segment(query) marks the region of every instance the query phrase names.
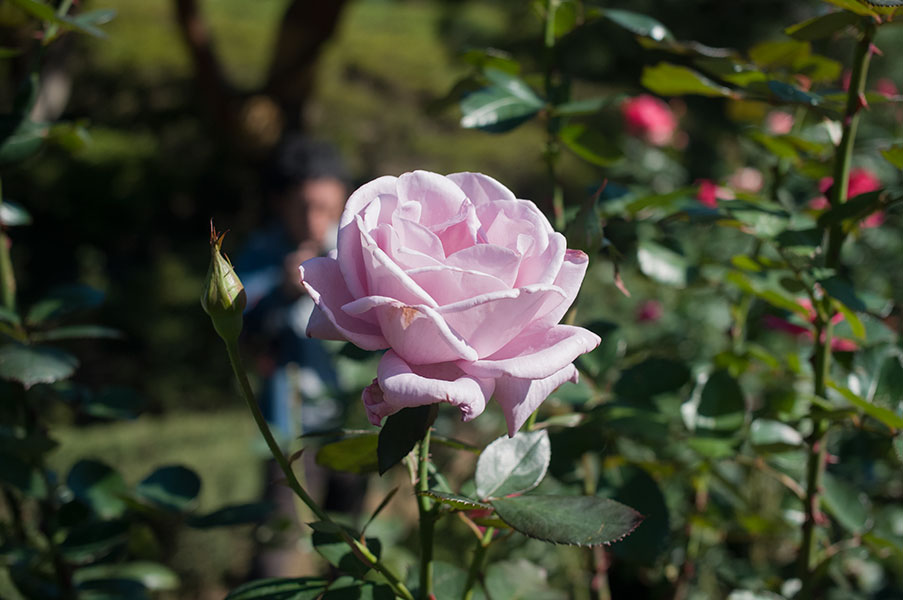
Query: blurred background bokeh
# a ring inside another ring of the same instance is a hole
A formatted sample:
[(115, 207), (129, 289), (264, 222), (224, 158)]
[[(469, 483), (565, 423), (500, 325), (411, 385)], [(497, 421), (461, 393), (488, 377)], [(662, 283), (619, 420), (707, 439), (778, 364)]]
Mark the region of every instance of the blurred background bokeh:
[[(106, 38), (69, 35), (45, 57), (43, 117), (81, 123), (88, 133), (87, 143), (74, 150), (50, 145), (33, 159), (2, 169), (3, 195), (27, 207), (34, 224), (12, 232), (12, 251), (22, 304), (27, 305), (61, 282), (87, 284), (107, 296), (93, 319), (123, 332), (123, 339), (77, 343), (82, 364), (74, 379), (79, 385), (126, 387), (144, 399), (145, 410), (139, 418), (117, 424), (90, 420), (56, 409), (61, 447), (50, 459), (62, 471), (82, 457), (97, 457), (138, 478), (158, 465), (181, 462), (203, 476), (202, 507), (259, 498), (262, 478), (253, 427), (235, 391), (225, 354), (197, 300), (209, 259), (207, 232), (211, 216), (220, 229), (228, 229), (226, 252), (238, 253), (246, 237), (268, 217), (260, 173), (267, 156), (285, 130), (300, 130), (335, 144), (347, 160), (355, 183), (416, 169), (484, 172), (548, 210), (551, 195), (542, 158), (543, 126), (533, 123), (498, 136), (461, 128), (457, 102), (447, 99), (452, 87), (474, 67), (465, 60), (469, 49), (492, 47), (521, 59), (527, 72), (537, 71), (535, 47), (542, 35), (542, 21), (531, 2), (519, 0), (81, 0), (77, 10), (116, 9), (115, 17), (102, 27)], [(782, 38), (782, 28), (816, 13), (819, 1), (744, 0), (634, 0), (603, 3), (655, 15), (680, 38), (744, 49), (757, 40)], [(655, 52), (644, 52), (627, 31), (600, 20), (565, 40), (560, 57), (578, 77), (575, 95), (639, 94), (642, 66), (658, 61)], [(662, 163), (672, 187), (727, 175), (738, 166), (740, 122), (734, 121), (724, 99), (691, 99), (673, 104), (688, 142), (681, 161)], [(167, 562), (181, 574), (183, 587), (176, 597), (217, 598), (249, 573), (252, 550), (250, 528), (182, 533)], [(649, 299), (643, 279), (625, 272), (632, 299), (616, 291), (609, 265), (591, 271), (583, 294), (592, 300), (592, 315), (622, 323), (628, 339), (643, 339)], [(579, 205), (603, 180), (603, 171), (569, 156), (560, 165), (567, 204)], [(0, 33), (4, 47), (28, 48), (36, 30), (11, 2), (0, 2)], [(0, 104), (7, 106), (31, 56), (27, 52), (0, 65)], [(876, 57), (871, 77), (900, 79), (899, 59)], [(878, 43), (888, 57), (903, 56), (903, 39), (892, 29)], [(602, 117), (612, 138), (623, 138), (627, 132), (616, 109)], [(847, 61), (852, 41), (819, 48), (827, 55)], [(664, 329), (679, 329), (666, 312)], [(694, 300), (656, 297), (665, 304)]]

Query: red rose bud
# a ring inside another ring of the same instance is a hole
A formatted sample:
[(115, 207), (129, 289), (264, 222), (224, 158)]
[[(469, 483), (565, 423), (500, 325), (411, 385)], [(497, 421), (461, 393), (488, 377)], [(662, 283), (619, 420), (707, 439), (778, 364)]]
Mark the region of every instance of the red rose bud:
[(242, 328), (242, 314), (247, 302), (244, 288), (228, 259), (220, 251), (225, 232), (218, 235), (211, 220), (211, 261), (206, 278), (204, 290), (201, 296), (201, 303), (204, 310), (209, 315), (218, 334), (227, 342), (237, 340)]

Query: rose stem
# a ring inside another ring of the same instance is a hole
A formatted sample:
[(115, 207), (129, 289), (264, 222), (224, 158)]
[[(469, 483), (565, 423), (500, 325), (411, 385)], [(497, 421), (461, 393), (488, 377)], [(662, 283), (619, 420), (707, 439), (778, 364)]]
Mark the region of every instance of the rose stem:
[(243, 396), (261, 433), (271, 453), (286, 477), (287, 484), (320, 521), (334, 526), (340, 536), (362, 563), (383, 575), (396, 596), (409, 600), (414, 600), (413, 596), (400, 579), (373, 554), (365, 544), (354, 538), (342, 527), (335, 523), (328, 515), (310, 496), (298, 480), (288, 460), (280, 448), (260, 410), (243, 367), (238, 349), (237, 340), (226, 340), (226, 346), (232, 368), (239, 382)]
[[(545, 156), (549, 178), (552, 188), (553, 221), (556, 230), (563, 231), (565, 227), (564, 202), (564, 192), (557, 173), (557, 164), (560, 151), (558, 140), (558, 134), (560, 127), (560, 117), (548, 115), (546, 121), (548, 138), (546, 143)], [(556, 102), (560, 101), (561, 86), (554, 79), (555, 59), (555, 31), (554, 26), (555, 16), (561, 0), (547, 0), (544, 30), (545, 70), (545, 90), (547, 99), (551, 102)]]
[[(9, 240), (5, 229), (0, 223), (0, 303), (5, 308), (9, 310), (15, 310), (15, 284), (14, 273), (10, 257)], [(2, 187), (0, 187), (0, 210), (2, 210)]]
[[(834, 171), (834, 182), (830, 196), (832, 209), (847, 201), (848, 186), (854, 143), (861, 107), (860, 98), (863, 93), (871, 54), (871, 48), (876, 28), (870, 21), (865, 26), (862, 36), (856, 47), (843, 124), (842, 137), (835, 156)], [(817, 418), (810, 436), (806, 478), (805, 517), (802, 528), (802, 539), (798, 560), (798, 570), (803, 586), (799, 597), (803, 599), (812, 597), (814, 582), (815, 539), (820, 511), (818, 507), (827, 450), (826, 437), (828, 426), (826, 419)], [(834, 313), (830, 298), (825, 296), (817, 309), (815, 340), (814, 395), (825, 399), (831, 363), (832, 320)], [(834, 269), (839, 265), (840, 252), (845, 236), (840, 223), (830, 226), (824, 241), (826, 269)]]
[(429, 427), (419, 444), (418, 453), (418, 474), (417, 491), (422, 493), (418, 496), (418, 507), (420, 526), (421, 559), (420, 566), (420, 596), (423, 600), (427, 600), (433, 596), (433, 544), (435, 515), (430, 498), (424, 494), (429, 490), (429, 455), (431, 431)]
[(493, 527), (487, 527), (481, 539), (479, 539), (473, 556), (462, 598), (464, 600), (472, 600), (473, 594), (473, 588), (477, 580), (480, 576), (484, 567), (489, 547), (492, 541), (495, 530)]

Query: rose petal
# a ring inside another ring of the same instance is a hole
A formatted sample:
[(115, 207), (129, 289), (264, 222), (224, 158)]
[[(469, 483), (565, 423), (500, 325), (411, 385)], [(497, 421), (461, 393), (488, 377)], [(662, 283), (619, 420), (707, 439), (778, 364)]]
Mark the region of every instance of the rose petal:
[(376, 296), (368, 296), (343, 305), (342, 310), (349, 315), (361, 317), (371, 312), (379, 324), (383, 335), (391, 348), (410, 364), (428, 364), (461, 360), (476, 360), (478, 356), (476, 351), (460, 336), (454, 332), (436, 310), (426, 305), (407, 305), (392, 298)]
[[(302, 283), (317, 306), (308, 327), (308, 335), (315, 336), (322, 333), (329, 339), (333, 339), (336, 331), (345, 339), (366, 350), (376, 350), (389, 347), (389, 343), (383, 336), (375, 322), (369, 322), (348, 314), (341, 310), (341, 306), (353, 300), (342, 276), (338, 261), (325, 257), (315, 257), (304, 262), (299, 268)], [(323, 316), (335, 327), (335, 332), (329, 330), (322, 321)]]
[(502, 376), (496, 380), (494, 396), (501, 406), (507, 423), (509, 437), (513, 437), (529, 417), (548, 396), (562, 384), (569, 381), (575, 383), (579, 380), (576, 368), (572, 365), (568, 365), (546, 378), (533, 380)]
[(564, 301), (548, 313), (538, 318), (538, 324), (548, 326), (554, 326), (564, 317), (576, 298), (584, 278), (588, 266), (589, 258), (585, 253), (579, 250), (568, 249), (565, 253), (561, 267), (554, 281), (554, 285), (561, 288), (565, 293), (566, 297)]
[(506, 187), (491, 177), (480, 173), (464, 172), (447, 175), (447, 178), (451, 180), (458, 185), (469, 199), (475, 205), (498, 200), (516, 200), (515, 195)]
[(457, 407), (462, 412), (462, 420), (469, 421), (483, 412), (488, 399), (492, 394), (495, 385), (493, 379), (477, 379), (463, 372), (452, 363), (428, 365), (410, 365), (391, 349), (383, 355), (378, 367), (376, 389), (371, 385), (362, 396), (371, 423), (378, 425), (382, 418), (404, 408), (445, 402)]
[(337, 243), (337, 252), (342, 258), (340, 265), (342, 275), (352, 295), (356, 297), (367, 295), (367, 283), (361, 246), (360, 231), (357, 222), (357, 215), (371, 202), (382, 195), (395, 197), (396, 177), (386, 176), (374, 180), (362, 186), (351, 195), (347, 201), (340, 222)]
[(420, 216), (420, 223), (429, 228), (447, 221), (457, 215), (467, 199), (464, 193), (454, 182), (439, 174), (423, 171), (415, 171), (400, 176), (396, 183), (397, 195), (401, 202), (416, 202), (420, 204), (423, 210)]
[(450, 266), (468, 270), (481, 272), (495, 277), (504, 282), (507, 287), (513, 287), (518, 271), (522, 257), (519, 253), (504, 247), (485, 243), (471, 246), (448, 256), (446, 264)]
[(405, 219), (398, 219), (392, 227), (380, 228), (373, 232), (373, 236), (379, 247), (386, 252), (389, 258), (405, 270), (427, 266), (439, 266), (445, 262), (444, 253), (441, 242), (438, 237), (426, 228), (418, 224)]
[(478, 357), (468, 358), (468, 361), (490, 356), (527, 328), (537, 315), (546, 314), (563, 301), (565, 297), (563, 290), (554, 286), (526, 286), (526, 287), (479, 296), (463, 301), (439, 307), (436, 311), (440, 316), (456, 334), (478, 353)]
[(522, 260), (515, 284), (518, 287), (531, 284), (552, 284), (561, 270), (566, 253), (566, 240), (562, 234), (553, 231), (549, 236), (547, 245), (541, 253), (529, 255)]
[(472, 246), (477, 242), (480, 229), (480, 224), (473, 206), (470, 202), (466, 200), (458, 214), (445, 222), (430, 228), (441, 239), (445, 257), (458, 251)]
[[(370, 234), (363, 229), (363, 220), (359, 215), (356, 222), (360, 231), (362, 257), (368, 293), (364, 295), (383, 296), (390, 297), (407, 304), (425, 304), (434, 307), (438, 305), (433, 298), (410, 278), (379, 246)], [(389, 225), (381, 225), (381, 229)]]
[(503, 348), (488, 358), (470, 362), (458, 362), (459, 368), (476, 377), (496, 377), (505, 376), (530, 379), (542, 379), (552, 375), (573, 362), (577, 357), (596, 348), (602, 340), (597, 335), (583, 328), (565, 325), (558, 325), (548, 329), (534, 329), (515, 338)]
[(439, 305), (445, 305), (468, 299), (475, 296), (483, 295), (510, 289), (504, 282), (493, 276), (474, 271), (447, 266), (429, 266), (408, 270), (407, 274), (434, 298)]

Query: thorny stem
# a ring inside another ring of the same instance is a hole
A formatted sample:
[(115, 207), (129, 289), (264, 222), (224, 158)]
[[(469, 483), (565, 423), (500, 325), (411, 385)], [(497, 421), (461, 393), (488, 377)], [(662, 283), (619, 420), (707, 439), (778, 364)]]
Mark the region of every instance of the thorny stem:
[(243, 396), (262, 435), (270, 451), (286, 478), (287, 483), (290, 488), (314, 514), (319, 520), (335, 527), (338, 533), (345, 543), (350, 546), (355, 555), (366, 565), (383, 575), (396, 596), (409, 600), (414, 600), (413, 596), (400, 579), (373, 554), (365, 544), (354, 538), (342, 527), (335, 523), (328, 515), (310, 496), (299, 481), (293, 470), (289, 461), (280, 448), (260, 410), (242, 364), (236, 340), (226, 340), (226, 346), (232, 368), (239, 382)]
[[(835, 157), (833, 188), (829, 197), (832, 207), (837, 207), (846, 202), (854, 143), (861, 109), (872, 44), (876, 29), (875, 23), (869, 22), (865, 26), (862, 36), (856, 47), (847, 99), (847, 104), (843, 122), (842, 138)], [(803, 584), (799, 597), (804, 599), (812, 597), (814, 585), (816, 536), (820, 512), (818, 507), (827, 450), (826, 443), (827, 421), (821, 418), (815, 420), (813, 431), (810, 437), (806, 476), (805, 518), (802, 529), (802, 540), (798, 561), (798, 571)], [(832, 319), (834, 312), (830, 298), (825, 297), (820, 304), (816, 320), (814, 367), (814, 395), (821, 398), (825, 398), (831, 363)], [(824, 243), (825, 251), (825, 268), (835, 269), (839, 266), (840, 252), (845, 237), (840, 223), (829, 227)]]
[(477, 544), (468, 573), (468, 577), (465, 585), (464, 592), (462, 596), (463, 600), (472, 600), (474, 592), (473, 588), (477, 580), (480, 576), (484, 567), (489, 547), (492, 541), (495, 530), (493, 527), (487, 527), (482, 537)]
[[(15, 298), (16, 284), (10, 254), (10, 247), (9, 238), (0, 222), (0, 303), (5, 308), (9, 310), (15, 310)], [(0, 211), (2, 211), (2, 184), (0, 184)]]
[[(560, 150), (557, 138), (560, 125), (560, 118), (551, 115), (546, 117), (547, 135), (545, 157), (549, 179), (552, 185), (552, 205), (555, 229), (562, 232), (565, 226), (564, 203), (564, 196), (563, 187), (558, 179), (557, 166)], [(550, 101), (558, 94), (560, 86), (556, 83), (553, 71), (555, 67), (555, 16), (561, 0), (547, 0), (544, 33), (545, 63), (545, 88), (546, 96)]]
[(418, 507), (420, 527), (421, 558), (420, 567), (420, 595), (423, 600), (430, 599), (433, 595), (433, 541), (434, 527), (436, 515), (430, 498), (423, 493), (429, 491), (429, 453), (431, 433), (429, 427), (419, 445), (418, 454), (418, 472), (417, 491), (422, 493), (418, 496)]

